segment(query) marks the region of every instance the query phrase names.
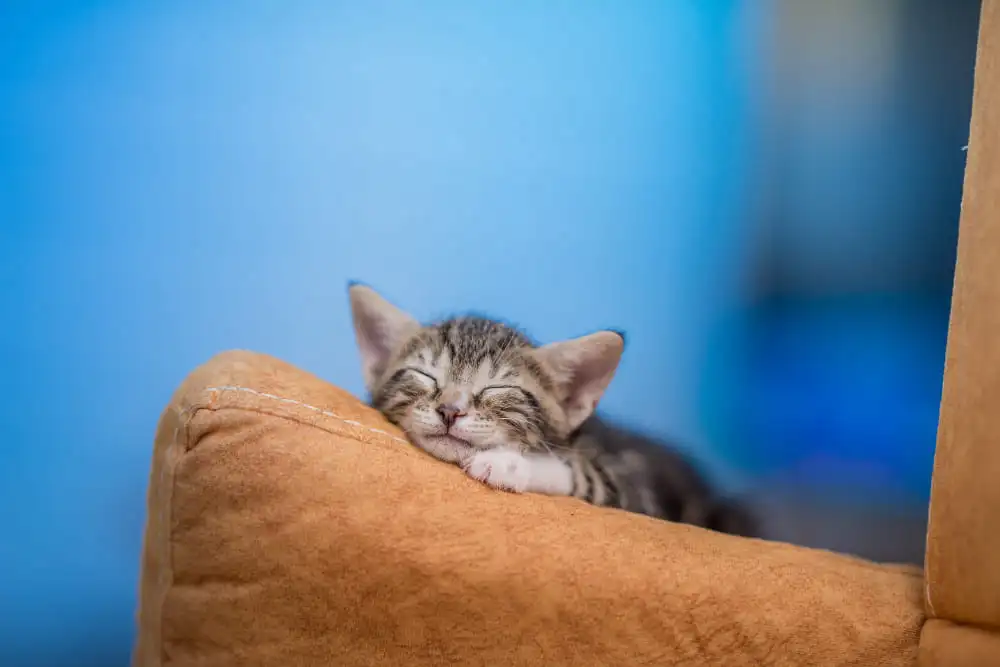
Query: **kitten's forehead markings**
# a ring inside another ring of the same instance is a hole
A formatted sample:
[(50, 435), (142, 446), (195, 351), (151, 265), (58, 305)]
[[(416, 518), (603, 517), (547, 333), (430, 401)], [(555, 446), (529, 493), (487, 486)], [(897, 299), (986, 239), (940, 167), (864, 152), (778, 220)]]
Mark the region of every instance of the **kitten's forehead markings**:
[(452, 384), (458, 387), (462, 387), (469, 390), (477, 384), (477, 379), (476, 369), (454, 364), (449, 369), (448, 376)]
[(432, 362), (435, 367), (449, 369), (454, 365), (454, 360), (452, 352), (452, 348), (440, 339), (435, 342), (434, 357)]
[(477, 389), (481, 389), (488, 385), (494, 375), (493, 370), (493, 365), (487, 360), (479, 365), (471, 379), (473, 384)]
[(435, 366), (441, 373), (443, 377), (454, 381), (456, 379), (459, 370), (455, 364), (453, 359), (449, 352), (446, 349), (439, 358), (435, 362)]
[(428, 342), (428, 350), (431, 355), (431, 364), (436, 367), (440, 365), (441, 360), (445, 353), (445, 346), (440, 343), (440, 341), (436, 341), (432, 343)]

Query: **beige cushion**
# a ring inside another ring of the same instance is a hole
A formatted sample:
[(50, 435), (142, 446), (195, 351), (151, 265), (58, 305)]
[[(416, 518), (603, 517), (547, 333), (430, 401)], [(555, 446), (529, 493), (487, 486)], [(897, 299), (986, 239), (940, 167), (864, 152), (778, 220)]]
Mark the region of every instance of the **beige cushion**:
[[(936, 453), (926, 559), (929, 615), (955, 624), (934, 625), (944, 636), (963, 637), (962, 626), (969, 626), (969, 641), (982, 646), (988, 641), (978, 629), (987, 628), (992, 631), (991, 653), (983, 653), (977, 664), (987, 664), (985, 655), (991, 656), (991, 665), (1000, 665), (1000, 409), (1000, 225), (997, 220), (1000, 203), (1000, 2), (989, 0), (983, 4), (973, 107), (958, 253)], [(942, 661), (927, 664), (949, 665), (954, 663)]]
[(574, 499), (497, 493), (411, 447), (379, 415), (343, 391), (271, 357), (231, 351), (193, 372), (164, 412), (156, 440), (150, 487), (135, 664), (188, 666), (401, 665), (789, 665), (915, 665), (922, 612), (922, 580), (919, 570), (875, 564), (826, 552), (723, 535), (584, 504)]

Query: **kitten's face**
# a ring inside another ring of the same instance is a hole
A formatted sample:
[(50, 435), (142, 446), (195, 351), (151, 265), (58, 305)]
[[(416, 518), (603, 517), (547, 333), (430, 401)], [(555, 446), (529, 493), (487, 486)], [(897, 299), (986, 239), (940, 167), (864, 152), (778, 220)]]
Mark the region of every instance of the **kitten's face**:
[(367, 384), (375, 408), (404, 430), (413, 442), (441, 460), (462, 462), (478, 451), (505, 447), (523, 452), (557, 447), (592, 411), (614, 373), (623, 346), (620, 334), (605, 332), (537, 348), (517, 330), (498, 322), (476, 317), (458, 318), (424, 327), (364, 286), (351, 287), (352, 311)]
[(405, 342), (372, 388), (372, 404), (406, 432), (414, 442), (439, 458), (456, 461), (478, 450), (507, 447), (523, 451), (534, 449), (542, 450), (565, 436), (565, 416), (553, 394), (554, 384), (550, 375), (532, 355), (533, 349), (520, 333), (499, 323), (477, 318), (462, 318), (419, 329)]

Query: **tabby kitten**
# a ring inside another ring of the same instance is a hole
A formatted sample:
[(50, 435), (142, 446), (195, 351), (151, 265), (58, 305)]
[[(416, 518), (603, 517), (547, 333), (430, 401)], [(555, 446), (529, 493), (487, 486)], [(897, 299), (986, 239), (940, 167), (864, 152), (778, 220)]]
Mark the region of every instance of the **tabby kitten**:
[(537, 346), (515, 327), (477, 316), (459, 317), (424, 326), (366, 286), (354, 283), (349, 290), (354, 325), (365, 381), (373, 406), (404, 431), (412, 442), (440, 460), (457, 463), (468, 475), (496, 489), (576, 497), (591, 503), (743, 535), (754, 533), (750, 517), (739, 508), (718, 500), (691, 464), (658, 443), (612, 426), (592, 414), (615, 372), (625, 345), (621, 334), (602, 330), (579, 338)]

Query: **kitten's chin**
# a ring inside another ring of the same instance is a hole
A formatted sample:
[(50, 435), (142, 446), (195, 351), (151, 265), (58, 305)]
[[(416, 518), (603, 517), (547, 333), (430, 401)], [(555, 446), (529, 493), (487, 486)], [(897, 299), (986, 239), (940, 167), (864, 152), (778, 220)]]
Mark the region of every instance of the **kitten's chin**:
[(423, 449), (436, 458), (448, 462), (461, 463), (468, 459), (477, 450), (466, 441), (447, 435), (428, 435), (414, 438), (415, 442)]

